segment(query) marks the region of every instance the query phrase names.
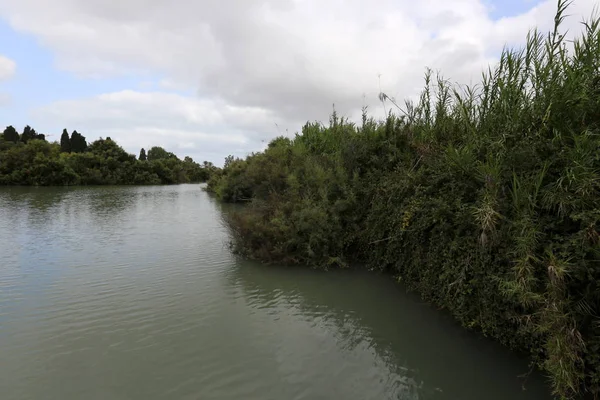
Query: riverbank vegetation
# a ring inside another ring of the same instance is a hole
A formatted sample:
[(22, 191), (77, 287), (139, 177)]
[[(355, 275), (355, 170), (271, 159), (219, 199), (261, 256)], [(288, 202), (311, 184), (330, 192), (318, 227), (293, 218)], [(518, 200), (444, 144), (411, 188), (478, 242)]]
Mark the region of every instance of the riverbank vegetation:
[(228, 158), (222, 171), (212, 176), (207, 188), (224, 201), (248, 203), (242, 211), (229, 215), (235, 249), (243, 255), (268, 262), (304, 264), (323, 267), (344, 266), (351, 262), (363, 262), (374, 268), (390, 271), (429, 301), (448, 310), (466, 327), (478, 330), (519, 351), (529, 353), (536, 364), (548, 374), (557, 398), (600, 397), (600, 20), (586, 21), (584, 34), (574, 42), (566, 42), (560, 28), (567, 5), (560, 0), (554, 30), (547, 35), (532, 30), (523, 49), (505, 49), (497, 66), (484, 73), (480, 86), (460, 87), (427, 71), (420, 101), (400, 104), (381, 92), (380, 101), (397, 111), (381, 122), (369, 117), (365, 108), (361, 122), (355, 124), (333, 113), (328, 125), (308, 122), (294, 138), (278, 137), (265, 150), (243, 159)]
[(218, 170), (212, 163), (205, 162), (201, 165), (187, 156), (182, 161), (174, 154), (158, 146), (150, 148), (146, 154), (145, 149), (141, 149), (139, 159), (127, 152), (110, 138), (96, 140), (88, 145), (85, 137), (74, 130), (70, 136), (65, 128), (58, 143), (49, 143), (44, 134), (38, 134), (31, 126), (26, 126), (20, 135), (13, 126), (8, 126), (0, 136), (0, 185), (95, 185), (166, 184), (200, 182), (206, 182), (212, 173)]

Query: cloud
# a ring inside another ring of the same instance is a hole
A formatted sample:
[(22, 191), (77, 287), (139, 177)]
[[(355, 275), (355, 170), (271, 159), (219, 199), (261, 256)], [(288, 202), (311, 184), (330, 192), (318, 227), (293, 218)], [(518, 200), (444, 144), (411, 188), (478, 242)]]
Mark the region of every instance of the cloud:
[(3, 107), (5, 107), (11, 104), (12, 100), (12, 97), (7, 93), (0, 92), (0, 108)]
[[(206, 160), (221, 164), (224, 155), (231, 154), (243, 157), (248, 151), (259, 150), (276, 132), (275, 122), (282, 122), (271, 112), (260, 108), (233, 106), (221, 100), (192, 98), (176, 94), (161, 92), (140, 92), (128, 90), (109, 93), (85, 99), (78, 99), (55, 102), (35, 110), (32, 114), (34, 126), (55, 126), (57, 130), (65, 127), (71, 130), (76, 129), (90, 140), (94, 140), (100, 137), (111, 137), (133, 154), (137, 154), (141, 147), (149, 148), (154, 145), (162, 146), (180, 156), (189, 155), (197, 161)], [(55, 133), (50, 139), (54, 140), (59, 136)]]
[[(298, 121), (327, 119), (333, 102), (340, 113), (354, 115), (363, 103), (363, 94), (371, 108), (377, 109), (378, 75), (384, 92), (401, 99), (414, 96), (421, 88), (425, 66), (441, 71), (450, 80), (464, 83), (477, 82), (483, 68), (495, 60), (504, 44), (522, 44), (528, 29), (537, 25), (544, 31), (552, 27), (556, 0), (541, 1), (524, 14), (493, 21), (486, 0), (378, 0), (374, 1), (358, 0), (181, 0), (175, 3), (164, 0), (54, 0), (25, 0), (10, 2), (0, 0), (0, 12), (16, 30), (33, 35), (55, 54), (58, 67), (83, 77), (103, 78), (124, 75), (165, 77), (158, 86), (162, 90), (192, 89), (210, 106), (248, 110), (280, 122), (292, 132), (299, 128)], [(575, 0), (564, 27), (576, 32), (582, 16), (589, 16), (597, 0)], [(251, 128), (239, 131), (230, 118), (223, 117), (222, 131), (250, 135)], [(123, 92), (119, 96), (130, 96), (127, 105), (134, 108), (148, 105), (134, 105), (135, 101), (150, 102), (149, 97)], [(114, 114), (94, 114), (94, 120), (79, 121), (93, 129)], [(205, 109), (203, 118), (208, 118), (212, 113)], [(187, 98), (185, 104), (200, 104)], [(156, 94), (159, 103), (166, 95)], [(82, 102), (104, 101), (96, 99)]]
[(6, 80), (10, 78), (15, 74), (16, 68), (16, 63), (12, 60), (2, 55), (0, 55), (0, 81), (2, 81)]

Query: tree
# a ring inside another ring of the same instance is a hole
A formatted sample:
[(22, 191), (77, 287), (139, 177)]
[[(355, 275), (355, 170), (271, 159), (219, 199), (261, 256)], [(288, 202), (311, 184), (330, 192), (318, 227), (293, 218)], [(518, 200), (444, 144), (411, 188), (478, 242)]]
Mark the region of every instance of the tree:
[(69, 135), (66, 129), (63, 129), (60, 142), (61, 152), (71, 153), (71, 142), (69, 136)]
[(3, 133), (4, 140), (8, 142), (12, 142), (16, 143), (19, 139), (19, 135), (15, 128), (11, 125), (7, 126)]
[(120, 146), (114, 141), (108, 138), (106, 139), (99, 139), (91, 143), (88, 149), (89, 152), (98, 156), (104, 159), (108, 159), (111, 158), (120, 162), (124, 162), (128, 161), (131, 162), (135, 161), (135, 155), (129, 154)]
[(32, 129), (28, 124), (24, 129), (20, 139), (23, 143), (27, 143), (30, 140), (35, 139), (37, 135), (34, 129)]
[(159, 161), (147, 163), (148, 155), (145, 149), (141, 148), (139, 160), (109, 138), (96, 140), (88, 144), (84, 136), (75, 130), (69, 135), (65, 128), (59, 141), (47, 142), (44, 134), (39, 134), (27, 124), (21, 135), (11, 126), (0, 132), (0, 186), (9, 185), (43, 185), (136, 184), (163, 184), (201, 182), (205, 181), (210, 177), (210, 173), (204, 169), (190, 157), (181, 160), (172, 153), (160, 147), (153, 148), (152, 154)]
[(224, 168), (228, 168), (235, 160), (233, 155), (228, 155), (225, 159), (224, 164)]
[(81, 153), (86, 151), (88, 146), (85, 137), (80, 134), (75, 130), (74, 130), (71, 135), (70, 141), (71, 145), (71, 151), (77, 153)]
[(150, 148), (147, 154), (147, 158), (149, 162), (150, 161), (162, 159), (177, 159), (177, 158), (174, 153), (168, 152), (163, 148), (158, 146), (153, 146), (155, 147)]

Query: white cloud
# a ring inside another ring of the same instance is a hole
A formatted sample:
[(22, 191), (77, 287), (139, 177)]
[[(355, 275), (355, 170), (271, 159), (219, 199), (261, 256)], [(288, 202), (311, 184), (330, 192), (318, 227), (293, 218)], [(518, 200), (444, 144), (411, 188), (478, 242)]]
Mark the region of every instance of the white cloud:
[(12, 60), (2, 55), (0, 55), (0, 81), (6, 80), (12, 77), (14, 74), (16, 70), (16, 63)]
[[(538, 25), (543, 31), (551, 28), (557, 0), (545, 0), (521, 15), (493, 21), (483, 0), (345, 0), (180, 0), (175, 3), (164, 0), (57, 0), (50, 2), (42, 0), (0, 1), (0, 13), (19, 31), (32, 34), (55, 53), (58, 67), (82, 76), (107, 77), (125, 74), (164, 76), (158, 87), (162, 90), (193, 89), (205, 100), (176, 100), (172, 115), (203, 119), (195, 122), (202, 126), (213, 118), (222, 118), (222, 131), (248, 135), (260, 126), (262, 135), (277, 121), (294, 133), (299, 127), (297, 121), (327, 119), (333, 102), (342, 114), (354, 113), (363, 104), (363, 94), (371, 106), (377, 107), (378, 73), (385, 92), (399, 98), (411, 97), (420, 90), (425, 66), (441, 71), (450, 80), (466, 83), (478, 80), (483, 67), (494, 61), (504, 44), (522, 44), (529, 28)], [(597, 0), (575, 0), (564, 26), (574, 32), (583, 15), (588, 17)], [(106, 114), (92, 113), (79, 117), (85, 129), (99, 129), (110, 118), (132, 119), (117, 108)], [(156, 99), (131, 92), (120, 92), (131, 109), (159, 106), (168, 96), (157, 92)], [(272, 121), (239, 130), (232, 119), (221, 114), (229, 106), (248, 117), (247, 113)], [(157, 116), (151, 115), (142, 127), (160, 126), (167, 117), (157, 108)], [(84, 100), (82, 104), (110, 102), (111, 94), (104, 98)], [(203, 104), (202, 113), (194, 114), (199, 104)], [(169, 124), (176, 125), (182, 121), (176, 119)]]

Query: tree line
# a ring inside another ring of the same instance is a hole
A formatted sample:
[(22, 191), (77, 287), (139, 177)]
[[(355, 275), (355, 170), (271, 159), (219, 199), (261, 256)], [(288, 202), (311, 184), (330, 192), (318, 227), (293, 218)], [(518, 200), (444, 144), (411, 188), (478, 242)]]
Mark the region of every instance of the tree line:
[(201, 164), (186, 156), (183, 160), (159, 146), (154, 146), (147, 151), (142, 147), (139, 157), (128, 153), (109, 137), (96, 140), (88, 144), (85, 136), (75, 130), (70, 134), (64, 129), (58, 142), (48, 142), (45, 135), (37, 132), (27, 124), (21, 134), (11, 125), (5, 128), (0, 138), (0, 185), (83, 185), (164, 184), (205, 182), (219, 169), (206, 160)]
[(481, 84), (475, 87), (458, 86), (428, 71), (419, 101), (400, 103), (381, 92), (380, 99), (388, 110), (386, 119), (374, 120), (364, 108), (361, 122), (353, 123), (333, 112), (328, 125), (309, 121), (294, 138), (279, 137), (270, 142), (267, 149), (243, 159), (226, 158), (225, 167), (211, 176), (207, 189), (226, 202), (243, 202), (248, 206), (227, 215), (236, 252), (265, 262), (299, 264), (329, 268), (357, 263), (389, 272), (428, 301), (448, 310), (465, 327), (477, 330), (518, 351), (529, 354), (533, 362), (548, 375), (556, 398), (600, 397), (600, 19), (586, 21), (584, 35), (568, 45), (559, 28), (568, 3), (560, 1), (553, 31), (546, 35), (535, 30), (529, 33), (524, 49), (505, 49), (497, 66), (484, 73)]

